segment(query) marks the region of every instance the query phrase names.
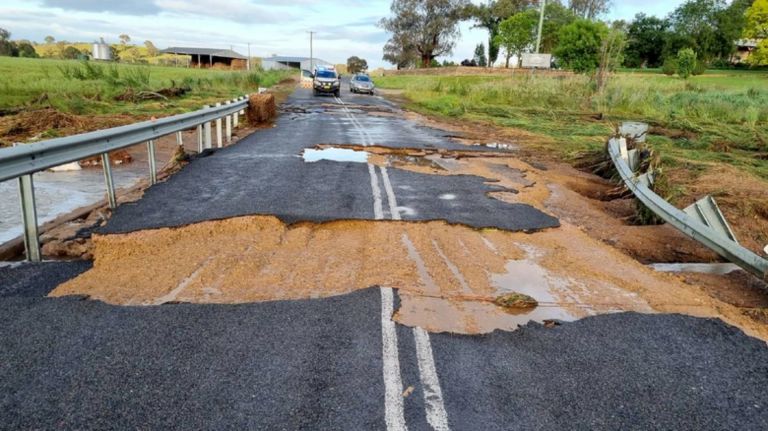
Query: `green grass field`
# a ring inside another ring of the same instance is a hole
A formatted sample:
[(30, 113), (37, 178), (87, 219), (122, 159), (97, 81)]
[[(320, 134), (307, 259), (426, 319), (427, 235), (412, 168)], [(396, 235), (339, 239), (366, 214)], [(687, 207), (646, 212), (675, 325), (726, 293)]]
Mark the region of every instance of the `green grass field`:
[[(602, 93), (595, 93), (588, 76), (553, 77), (542, 75), (521, 74), (512, 76), (397, 76), (377, 78), (377, 87), (402, 90), (412, 109), (442, 116), (492, 122), (501, 126), (519, 128), (552, 138), (544, 147), (566, 160), (575, 160), (586, 154), (602, 151), (605, 140), (621, 120), (645, 121), (668, 132), (649, 137), (651, 145), (662, 155), (664, 165), (671, 168), (685, 166), (695, 169), (721, 163), (728, 164), (768, 180), (768, 72), (716, 71), (685, 80), (651, 72), (624, 72), (614, 75)], [(589, 114), (603, 113), (603, 120), (595, 121)]]
[[(75, 114), (128, 114), (132, 115), (153, 114), (165, 115), (197, 109), (203, 105), (220, 101), (254, 91), (259, 87), (268, 87), (290, 76), (284, 72), (244, 71), (230, 71), (135, 65), (64, 60), (35, 59), (0, 57), (0, 111), (23, 107), (31, 108), (51, 106), (63, 112)], [(172, 87), (183, 87), (189, 90), (184, 96), (141, 101), (133, 100), (118, 100), (128, 92), (156, 91)]]

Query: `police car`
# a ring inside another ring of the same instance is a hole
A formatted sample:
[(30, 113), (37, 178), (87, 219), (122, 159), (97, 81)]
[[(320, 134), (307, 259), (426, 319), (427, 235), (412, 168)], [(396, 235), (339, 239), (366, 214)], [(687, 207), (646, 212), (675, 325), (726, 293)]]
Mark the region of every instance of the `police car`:
[(320, 94), (332, 94), (338, 97), (340, 96), (341, 78), (340, 76), (333, 67), (329, 67), (317, 66), (312, 74), (313, 82), (313, 95), (316, 96)]

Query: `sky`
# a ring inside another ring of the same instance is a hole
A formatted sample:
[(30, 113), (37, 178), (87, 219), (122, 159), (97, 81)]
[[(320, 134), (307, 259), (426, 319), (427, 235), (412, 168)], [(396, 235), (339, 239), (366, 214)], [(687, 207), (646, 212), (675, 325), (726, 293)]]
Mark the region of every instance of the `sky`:
[[(1, 0), (0, 5), (0, 27), (10, 30), (13, 39), (26, 39), (41, 42), (48, 34), (59, 40), (91, 42), (103, 37), (108, 43), (117, 43), (119, 34), (127, 33), (137, 45), (149, 39), (158, 47), (181, 46), (216, 48), (231, 48), (247, 56), (249, 42), (252, 55), (263, 57), (273, 55), (309, 56), (309, 31), (314, 31), (314, 56), (335, 63), (345, 63), (349, 56), (355, 55), (366, 59), (372, 68), (392, 66), (381, 60), (383, 46), (389, 36), (376, 25), (380, 19), (389, 15), (390, 0), (100, 0)], [(603, 18), (630, 20), (637, 12), (664, 17), (684, 0), (614, 0), (612, 10)], [(476, 44), (487, 41), (487, 32), (481, 29), (473, 29), (470, 22), (461, 25), (461, 37), (452, 55), (445, 58), (458, 62), (472, 56)], [(480, 4), (486, 0), (471, 0)]]

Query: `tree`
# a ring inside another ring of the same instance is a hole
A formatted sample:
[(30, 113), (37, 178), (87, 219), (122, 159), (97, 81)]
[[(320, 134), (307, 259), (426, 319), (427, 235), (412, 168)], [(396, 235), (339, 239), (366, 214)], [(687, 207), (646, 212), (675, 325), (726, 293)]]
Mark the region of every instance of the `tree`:
[(487, 59), (485, 53), (485, 48), (482, 42), (476, 46), (474, 53), (474, 59), (477, 65), (481, 67), (486, 67), (488, 64)]
[(46, 44), (53, 44), (55, 42), (55, 38), (52, 36), (49, 35), (44, 38)]
[(418, 60), (418, 54), (411, 40), (404, 34), (396, 34), (384, 45), (384, 51), (383, 60), (396, 65), (398, 70), (408, 68), (414, 67)]
[(754, 0), (733, 0), (729, 6), (717, 12), (715, 16), (715, 20), (717, 24), (716, 40), (715, 44), (716, 50), (716, 54), (719, 58), (730, 60), (736, 49), (735, 41), (741, 38), (746, 26), (746, 13), (750, 6), (753, 4)]
[(665, 20), (652, 16), (647, 16), (643, 13), (639, 13), (629, 26), (627, 34), (627, 41), (625, 53), (625, 64), (629, 67), (658, 67), (663, 62), (663, 50), (666, 34), (670, 24)]
[(554, 51), (555, 56), (560, 59), (561, 63), (565, 68), (570, 69), (578, 73), (586, 73), (595, 70), (599, 64), (599, 56), (603, 40), (609, 31), (605, 24), (584, 19), (580, 19), (562, 28), (559, 34), (559, 41), (558, 45)]
[(347, 68), (348, 72), (353, 74), (358, 73), (364, 72), (368, 69), (368, 65), (366, 60), (356, 56), (352, 56), (347, 59)]
[(678, 52), (676, 61), (677, 67), (677, 73), (681, 78), (686, 79), (692, 74), (697, 65), (697, 55), (694, 50), (689, 48), (685, 48)]
[(768, 0), (755, 0), (751, 7), (749, 7), (745, 15), (745, 28), (743, 33), (745, 37), (758, 40), (758, 44), (755, 50), (748, 59), (748, 63), (756, 65), (768, 65)]
[(610, 9), (610, 0), (570, 0), (569, 8), (578, 16), (587, 19), (591, 20), (609, 11)]
[[(423, 67), (429, 67), (433, 59), (442, 55), (450, 54), (460, 33), (458, 23), (464, 12), (469, 0), (393, 0), (391, 7), (392, 17), (382, 19), (379, 25), (392, 34), (388, 43), (395, 52), (405, 52), (412, 49), (417, 53)], [(385, 46), (385, 56), (388, 51)]]
[(544, 21), (542, 31), (542, 37), (540, 51), (546, 53), (552, 53), (558, 43), (558, 36), (560, 29), (576, 20), (577, 16), (569, 9), (564, 6), (557, 0), (546, 1)]
[(518, 59), (518, 67), (521, 63), (521, 56), (522, 52), (533, 44), (536, 36), (535, 32), (539, 14), (533, 9), (529, 9), (524, 12), (518, 13), (501, 22), (496, 41), (505, 51), (506, 60), (505, 67), (509, 69), (509, 60), (513, 55), (517, 55)]
[(488, 63), (492, 66), (498, 60), (499, 46), (495, 41), (498, 34), (498, 27), (503, 20), (538, 3), (536, 0), (489, 0), (487, 4), (477, 5), (469, 4), (464, 11), (464, 16), (475, 20), (475, 27), (483, 28), (487, 29), (489, 33), (488, 50)]
[(697, 54), (698, 58), (704, 61), (709, 61), (716, 58), (729, 58), (734, 49), (734, 42), (741, 34), (745, 21), (740, 17), (746, 10), (746, 5), (750, 0), (736, 0), (731, 7), (727, 7), (725, 0), (690, 0), (677, 8), (669, 17), (672, 33), (668, 39), (665, 49), (665, 55), (673, 55), (683, 48), (692, 48)]
[(147, 50), (147, 52), (150, 57), (154, 57), (159, 55), (159, 51), (154, 44), (149, 40), (145, 40), (144, 44)]
[(18, 57), (33, 58), (40, 58), (36, 51), (34, 47), (30, 42), (26, 41), (21, 41), (16, 44), (18, 52)]
[(120, 34), (119, 37), (120, 40), (123, 45), (127, 45), (131, 40), (130, 36), (124, 33), (122, 34)]
[(82, 53), (76, 48), (72, 46), (68, 46), (62, 51), (61, 56), (62, 58), (67, 59), (77, 59), (78, 57), (82, 55)]
[(595, 81), (597, 90), (601, 92), (607, 84), (609, 75), (619, 67), (623, 60), (623, 54), (626, 42), (626, 35), (624, 31), (625, 24), (622, 20), (621, 22), (614, 22), (612, 27), (603, 39), (601, 44), (598, 69), (595, 75)]
[(15, 43), (10, 40), (11, 34), (7, 29), (0, 28), (0, 56), (18, 56), (18, 51)]

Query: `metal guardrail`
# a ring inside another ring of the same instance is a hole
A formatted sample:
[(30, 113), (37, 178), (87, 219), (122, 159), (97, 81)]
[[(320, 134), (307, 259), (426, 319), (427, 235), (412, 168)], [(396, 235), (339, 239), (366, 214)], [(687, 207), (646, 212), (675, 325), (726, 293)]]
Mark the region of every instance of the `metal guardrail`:
[(731, 262), (764, 280), (768, 279), (768, 261), (730, 239), (721, 235), (715, 230), (690, 216), (683, 211), (675, 207), (653, 192), (630, 168), (627, 158), (621, 156), (627, 151), (621, 149), (626, 147), (626, 140), (622, 138), (611, 138), (608, 143), (608, 152), (616, 168), (625, 184), (642, 203), (662, 219), (686, 235), (704, 245)]
[[(96, 156), (101, 156), (109, 205), (114, 209), (117, 204), (109, 157), (110, 152), (143, 143), (147, 144), (150, 184), (155, 184), (157, 180), (157, 171), (154, 140), (176, 133), (178, 145), (183, 145), (181, 131), (197, 128), (198, 152), (212, 147), (212, 123), (215, 123), (217, 147), (223, 147), (225, 138), (227, 143), (231, 141), (233, 127), (238, 127), (239, 117), (248, 105), (248, 95), (221, 103), (217, 103), (215, 107), (204, 106), (202, 110), (123, 126), (17, 146), (0, 150), (0, 182), (18, 178), (24, 233), (24, 240), (27, 259), (31, 261), (40, 261), (41, 257), (34, 195), (33, 174), (50, 168)], [(222, 119), (226, 120), (226, 131), (222, 130)]]

